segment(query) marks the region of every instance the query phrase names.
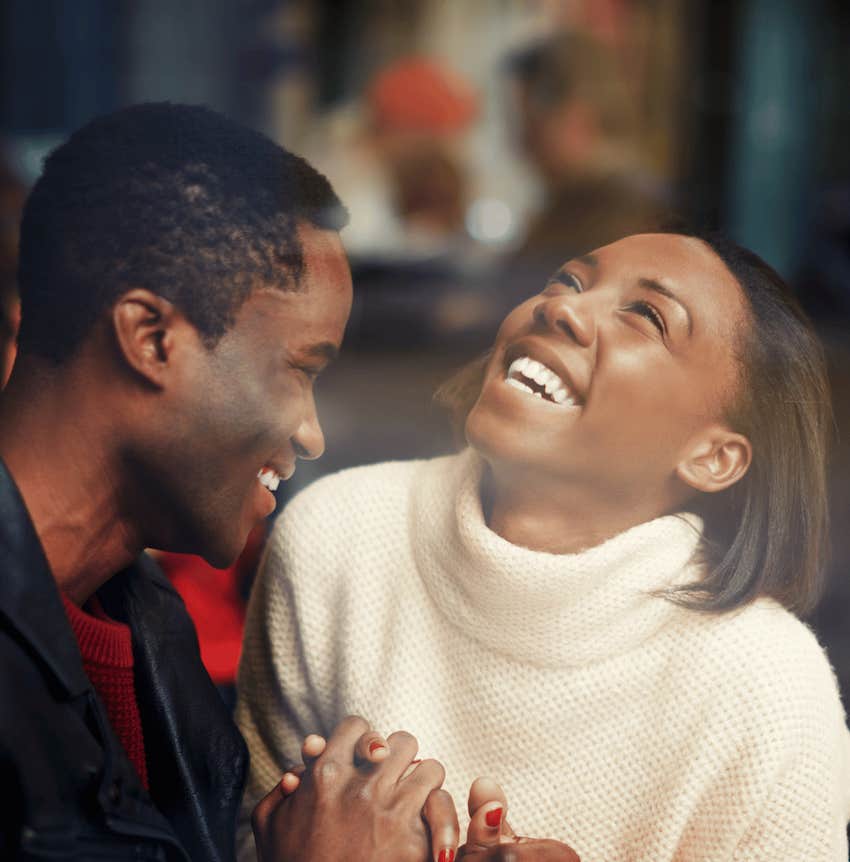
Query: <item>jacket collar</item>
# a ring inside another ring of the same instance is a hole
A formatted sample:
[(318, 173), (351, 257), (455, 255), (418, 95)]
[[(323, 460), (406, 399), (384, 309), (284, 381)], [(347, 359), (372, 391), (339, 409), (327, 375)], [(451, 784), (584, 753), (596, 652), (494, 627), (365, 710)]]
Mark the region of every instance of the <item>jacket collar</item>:
[(5, 464), (0, 460), (0, 577), (0, 614), (31, 646), (68, 697), (77, 697), (91, 687), (84, 671), (79, 649), (64, 610), (58, 588), (24, 502)]

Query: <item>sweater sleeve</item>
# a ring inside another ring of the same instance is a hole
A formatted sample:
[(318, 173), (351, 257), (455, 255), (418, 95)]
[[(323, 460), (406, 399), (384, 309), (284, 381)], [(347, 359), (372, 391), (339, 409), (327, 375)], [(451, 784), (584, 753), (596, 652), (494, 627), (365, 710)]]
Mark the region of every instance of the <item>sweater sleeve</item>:
[(794, 636), (787, 639), (797, 648), (784, 657), (788, 669), (796, 656), (800, 663), (785, 680), (784, 690), (773, 687), (771, 703), (763, 702), (763, 722), (755, 745), (762, 749), (781, 752), (764, 775), (764, 793), (751, 821), (739, 840), (733, 856), (734, 862), (767, 862), (782, 858), (812, 862), (846, 862), (848, 855), (846, 827), (850, 813), (850, 739), (834, 676), (813, 635), (802, 626), (798, 626)]
[(733, 855), (734, 862), (774, 862), (778, 859), (801, 860), (808, 862), (845, 862), (848, 857), (846, 825), (848, 820), (848, 786), (847, 763), (850, 756), (850, 738), (844, 729), (839, 751), (835, 752), (830, 764), (813, 752), (800, 752), (789, 760), (782, 774), (773, 786), (759, 814), (738, 844)]
[[(254, 859), (249, 818), (257, 802), (270, 791), (286, 769), (301, 762), (300, 748), (304, 737), (312, 732), (328, 735), (332, 721), (324, 708), (331, 701), (326, 679), (319, 685), (314, 684), (301, 632), (302, 616), (317, 605), (321, 611), (322, 595), (327, 588), (323, 577), (315, 578), (313, 570), (323, 565), (310, 550), (310, 532), (300, 522), (298, 501), (293, 501), (276, 523), (252, 591), (247, 614), (243, 648), (238, 677), (238, 696), (235, 717), (249, 749), (251, 767), (240, 814), (237, 840), (241, 859)], [(325, 627), (311, 620), (310, 631), (325, 631)]]

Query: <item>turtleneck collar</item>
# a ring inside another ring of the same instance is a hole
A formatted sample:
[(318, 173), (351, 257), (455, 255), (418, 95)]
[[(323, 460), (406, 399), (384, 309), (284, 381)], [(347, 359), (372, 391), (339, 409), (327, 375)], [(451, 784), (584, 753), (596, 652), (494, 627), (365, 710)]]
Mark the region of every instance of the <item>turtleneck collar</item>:
[(508, 543), (486, 526), (479, 492), (485, 462), (470, 448), (458, 456), (425, 462), (415, 480), (412, 505), (414, 557), (421, 576), (433, 600), (450, 622), (483, 646), (536, 666), (579, 666), (596, 662), (633, 648), (660, 630), (673, 616), (689, 612), (652, 592), (668, 587), (700, 580), (702, 569), (694, 559), (703, 523), (693, 514), (665, 516), (634, 527), (590, 549), (575, 554), (556, 554), (534, 551)]

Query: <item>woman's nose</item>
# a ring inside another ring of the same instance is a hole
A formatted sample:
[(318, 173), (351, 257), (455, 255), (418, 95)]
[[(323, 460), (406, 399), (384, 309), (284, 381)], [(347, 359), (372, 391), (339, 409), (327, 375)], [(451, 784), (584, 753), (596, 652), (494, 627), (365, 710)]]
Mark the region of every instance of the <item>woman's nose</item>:
[(581, 295), (564, 294), (541, 299), (533, 309), (535, 325), (566, 334), (582, 347), (590, 347), (596, 338), (596, 325), (593, 311)]

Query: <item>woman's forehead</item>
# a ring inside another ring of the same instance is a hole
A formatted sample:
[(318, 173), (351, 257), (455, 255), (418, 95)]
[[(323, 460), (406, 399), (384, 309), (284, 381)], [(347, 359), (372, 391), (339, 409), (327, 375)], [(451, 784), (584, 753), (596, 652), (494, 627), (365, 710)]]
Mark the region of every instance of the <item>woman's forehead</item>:
[(715, 335), (735, 327), (743, 318), (746, 305), (742, 288), (735, 277), (709, 244), (698, 238), (676, 234), (639, 234), (626, 237), (591, 253), (601, 274), (627, 282), (650, 278), (661, 281), (680, 298), (687, 303), (692, 313), (702, 324), (699, 328)]

